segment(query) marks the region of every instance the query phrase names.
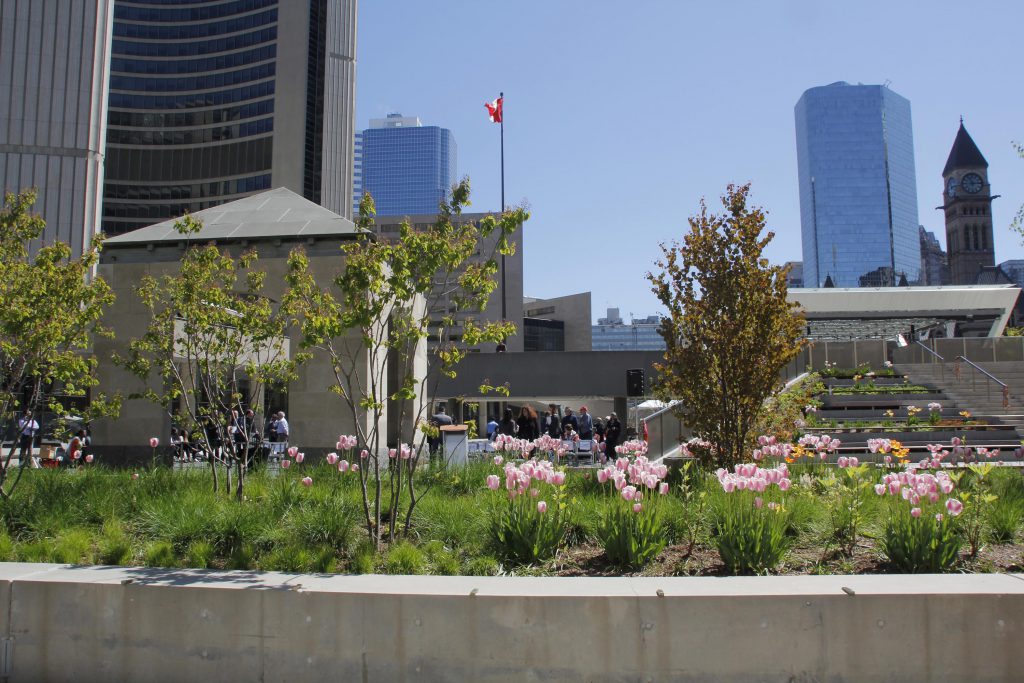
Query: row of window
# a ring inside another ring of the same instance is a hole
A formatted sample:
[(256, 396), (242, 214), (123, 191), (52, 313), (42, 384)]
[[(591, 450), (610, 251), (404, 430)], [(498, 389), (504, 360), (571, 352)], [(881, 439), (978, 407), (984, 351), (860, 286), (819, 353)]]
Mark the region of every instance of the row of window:
[(276, 71), (276, 62), (270, 62), (260, 65), (234, 71), (198, 76), (171, 78), (151, 78), (131, 76), (112, 75), (110, 79), (110, 90), (124, 90), (142, 92), (188, 91), (203, 90), (241, 84), (260, 80), (274, 76)]
[(134, 183), (159, 182), (178, 182), (200, 178), (212, 179), (239, 176), (246, 176), (269, 172), (272, 166), (272, 137), (263, 137), (223, 144), (184, 149), (108, 147), (105, 162), (105, 177), (110, 182), (122, 181)]
[(257, 102), (226, 108), (195, 112), (142, 113), (111, 110), (108, 115), (109, 126), (153, 128), (196, 126), (230, 122), (274, 113), (274, 102), (272, 98)]
[(225, 4), (186, 8), (175, 7), (171, 8), (133, 7), (118, 2), (115, 6), (114, 20), (166, 22), (177, 22), (200, 21), (224, 17), (264, 8), (270, 6), (276, 6), (278, 0), (234, 0)]
[(241, 123), (236, 125), (193, 130), (108, 129), (107, 137), (108, 143), (115, 144), (144, 145), (183, 145), (218, 142), (268, 133), (273, 130), (273, 117)]
[[(109, 200), (104, 202), (103, 212), (104, 218), (115, 219), (127, 219), (137, 221), (136, 226), (151, 225), (162, 221), (180, 217), (187, 213), (192, 213), (216, 206), (224, 202), (215, 200), (177, 204), (124, 204)], [(115, 229), (108, 230), (104, 230), (110, 234), (118, 234), (122, 232)]]
[(962, 241), (959, 234), (955, 231), (951, 234), (953, 244), (949, 246), (951, 251), (984, 251), (990, 249), (986, 226), (973, 224), (964, 227)]
[(111, 108), (132, 109), (183, 109), (215, 106), (264, 97), (275, 94), (275, 81), (268, 81), (263, 83), (224, 91), (198, 94), (194, 93), (166, 96), (153, 96), (117, 93), (110, 93), (109, 104)]
[(248, 177), (204, 183), (158, 186), (124, 185), (106, 183), (104, 189), (104, 197), (108, 199), (116, 199), (162, 201), (212, 198), (271, 189), (271, 173)]
[(167, 57), (192, 56), (223, 52), (249, 47), (275, 40), (277, 36), (277, 26), (272, 26), (255, 31), (239, 35), (205, 41), (182, 43), (165, 43), (135, 42), (116, 39), (112, 41), (112, 55)]
[(115, 73), (144, 74), (170, 74), (203, 73), (227, 69), (268, 60), (276, 57), (276, 42), (250, 50), (226, 55), (189, 60), (175, 60), (167, 61), (115, 58), (111, 59), (111, 71)]
[(988, 207), (970, 206), (964, 206), (961, 210), (961, 215), (988, 215)]
[(213, 0), (117, 0), (118, 4), (141, 5), (191, 5), (208, 4)]
[(175, 40), (207, 37), (247, 30), (276, 22), (278, 17), (278, 9), (272, 9), (260, 13), (204, 24), (170, 25), (130, 24), (114, 22), (114, 37), (120, 37), (163, 40)]

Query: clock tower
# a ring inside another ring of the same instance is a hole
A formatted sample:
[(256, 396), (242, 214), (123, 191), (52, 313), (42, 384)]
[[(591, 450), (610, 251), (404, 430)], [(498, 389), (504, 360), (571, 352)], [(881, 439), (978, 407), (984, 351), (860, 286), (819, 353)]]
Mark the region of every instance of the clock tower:
[(942, 174), (944, 181), (944, 204), (938, 208), (944, 211), (950, 279), (952, 284), (975, 284), (983, 267), (995, 266), (991, 206), (993, 198), (987, 175), (988, 163), (965, 128), (961, 119), (960, 126)]

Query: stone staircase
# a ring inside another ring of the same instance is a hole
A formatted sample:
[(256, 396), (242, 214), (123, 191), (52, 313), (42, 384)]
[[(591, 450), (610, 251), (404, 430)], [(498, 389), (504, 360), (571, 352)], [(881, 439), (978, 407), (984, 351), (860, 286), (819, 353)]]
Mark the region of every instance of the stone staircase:
[(900, 364), (895, 367), (897, 372), (906, 375), (911, 383), (927, 386), (941, 391), (955, 402), (962, 409), (969, 410), (974, 417), (1014, 426), (1019, 438), (1024, 439), (1024, 361), (975, 363), (1008, 387), (1008, 394), (1005, 398), (1002, 387), (968, 364), (948, 360), (943, 363)]

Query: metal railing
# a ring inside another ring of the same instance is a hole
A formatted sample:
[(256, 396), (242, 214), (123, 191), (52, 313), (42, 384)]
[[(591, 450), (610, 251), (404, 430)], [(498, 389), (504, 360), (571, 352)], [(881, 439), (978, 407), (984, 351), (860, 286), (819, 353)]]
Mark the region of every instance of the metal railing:
[(961, 363), (965, 363), (976, 372), (971, 375), (972, 390), (976, 390), (976, 383), (977, 375), (979, 372), (986, 381), (987, 397), (991, 399), (991, 390), (993, 381), (998, 386), (1001, 394), (1003, 408), (1007, 409), (1009, 405), (1010, 393), (1008, 385), (997, 378), (986, 370), (964, 356), (960, 355), (955, 358), (954, 373), (957, 381), (962, 381)]
[(675, 453), (680, 450), (685, 436), (689, 436), (689, 431), (683, 426), (682, 421), (672, 412), (678, 401), (673, 401), (654, 413), (645, 417), (641, 420), (647, 429), (648, 437), (648, 457), (652, 460), (657, 460)]

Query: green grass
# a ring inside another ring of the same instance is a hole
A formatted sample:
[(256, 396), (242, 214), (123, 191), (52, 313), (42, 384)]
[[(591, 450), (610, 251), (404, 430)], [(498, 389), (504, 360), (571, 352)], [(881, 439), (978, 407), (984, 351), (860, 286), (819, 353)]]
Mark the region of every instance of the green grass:
[[(505, 504), (503, 493), (486, 490), (485, 477), (500, 470), (489, 461), (461, 470), (424, 471), (418, 475), (421, 495), (408, 532), (376, 549), (368, 542), (357, 477), (339, 477), (335, 469), (317, 466), (273, 478), (259, 471), (249, 475), (244, 502), (211, 489), (208, 473), (142, 469), (138, 480), (132, 480), (130, 471), (95, 468), (83, 471), (28, 470), (12, 498), (0, 501), (0, 561), (320, 572), (458, 575), (548, 575), (559, 572), (579, 549), (601, 555), (597, 526), (616, 495), (590, 477), (572, 472), (566, 482), (567, 528), (563, 546), (554, 559), (526, 567), (507, 562), (489, 538), (491, 515)], [(715, 510), (720, 510), (725, 495), (714, 476), (693, 477), (696, 494), (685, 503), (677, 485), (662, 502), (665, 538), (677, 558), (693, 536), (698, 552), (715, 548)], [(787, 538), (793, 548), (835, 547), (829, 510), (820, 484), (800, 484), (800, 475), (827, 476), (829, 468), (792, 465), (793, 487), (786, 497)], [(985, 514), (986, 536), (990, 543), (1019, 542), (1024, 521), (1024, 478), (1014, 468), (995, 469), (990, 476), (997, 500)], [(860, 539), (869, 542), (882, 536), (887, 515), (885, 501), (869, 492), (864, 501)], [(669, 562), (659, 569), (656, 557), (653, 571), (673, 573), (678, 563)], [(315, 482), (309, 489), (300, 485), (299, 479), (309, 473)], [(599, 556), (593, 560), (599, 567), (609, 564)]]

